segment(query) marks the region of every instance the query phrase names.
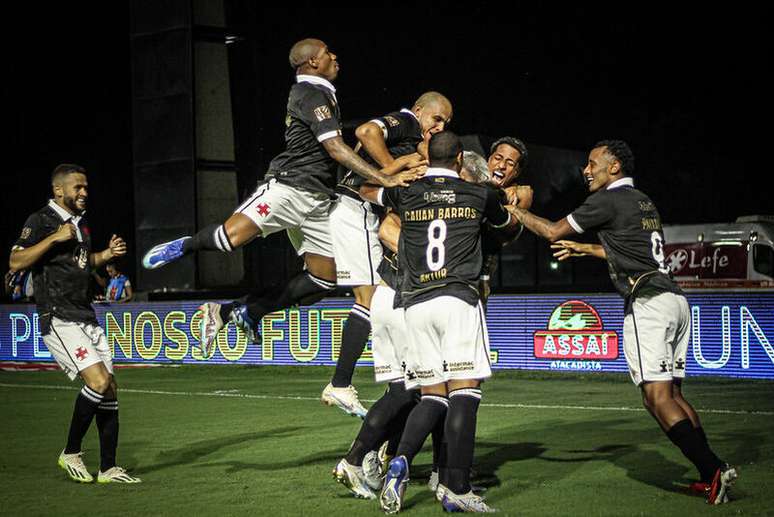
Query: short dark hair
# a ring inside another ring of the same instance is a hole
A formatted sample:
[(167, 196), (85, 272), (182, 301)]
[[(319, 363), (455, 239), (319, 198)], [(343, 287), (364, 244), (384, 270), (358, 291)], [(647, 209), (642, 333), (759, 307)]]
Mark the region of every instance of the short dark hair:
[(85, 168), (79, 165), (75, 164), (59, 164), (54, 170), (51, 177), (52, 184), (56, 183), (56, 182), (61, 180), (68, 175), (73, 173), (77, 173), (86, 174)]
[(526, 146), (523, 141), (514, 137), (504, 136), (495, 141), (490, 148), (490, 157), (496, 151), (497, 147), (503, 144), (509, 145), (519, 151), (520, 157), (516, 165), (519, 170), (523, 170), (527, 163), (528, 157), (528, 151)]
[(634, 172), (635, 161), (634, 156), (628, 144), (621, 140), (603, 140), (596, 143), (593, 148), (605, 147), (607, 152), (620, 162), (623, 174), (627, 176), (632, 176)]
[(450, 131), (442, 131), (431, 136), (429, 143), (428, 150), (429, 165), (432, 167), (449, 167), (453, 166), (457, 157), (463, 150), (462, 144), (458, 136), (454, 133)]

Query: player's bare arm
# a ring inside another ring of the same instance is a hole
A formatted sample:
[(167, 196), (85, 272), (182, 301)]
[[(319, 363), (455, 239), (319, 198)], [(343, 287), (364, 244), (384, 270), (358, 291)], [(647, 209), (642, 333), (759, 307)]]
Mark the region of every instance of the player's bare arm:
[(381, 169), (380, 172), (387, 175), (393, 175), (405, 170), (410, 173), (416, 173), (418, 177), (423, 175), (427, 168), (427, 160), (418, 153), (411, 154), (402, 156), (396, 159), (389, 165)]
[(400, 219), (398, 215), (393, 212), (389, 212), (385, 217), (380, 226), (378, 234), (379, 238), (389, 249), (395, 253), (398, 253), (398, 244), (401, 227)]
[(503, 189), (508, 199), (508, 204), (527, 210), (530, 210), (533, 200), (533, 190), (531, 186), (525, 185), (514, 185)]
[(534, 233), (552, 242), (555, 242), (565, 237), (576, 233), (570, 225), (566, 218), (564, 218), (557, 222), (553, 222), (535, 215), (528, 211), (520, 208), (508, 205), (506, 209), (528, 229)]
[(337, 136), (332, 138), (327, 139), (322, 142), (323, 146), (332, 158), (346, 168), (371, 181), (387, 187), (394, 186), (407, 186), (415, 175), (404, 172), (393, 176), (389, 176), (382, 173), (369, 164), (354, 152), (344, 141), (342, 137)]
[(572, 257), (591, 256), (603, 259), (607, 258), (604, 248), (599, 244), (583, 243), (567, 240), (560, 240), (552, 244), (550, 248), (557, 250), (553, 254), (560, 262)]
[(16, 249), (11, 252), (9, 263), (9, 267), (13, 270), (17, 271), (28, 268), (35, 264), (48, 250), (57, 243), (68, 241), (76, 237), (76, 229), (74, 225), (70, 223), (64, 223), (56, 231), (38, 243), (28, 248), (20, 249)]
[(388, 167), (395, 160), (389, 152), (385, 141), (383, 129), (373, 121), (370, 121), (361, 125), (356, 129), (355, 134), (359, 142), (369, 155), (383, 168)]
[(123, 257), (126, 253), (126, 242), (121, 238), (114, 234), (110, 240), (108, 248), (100, 252), (95, 252), (90, 255), (90, 263), (92, 267), (99, 267), (113, 259)]

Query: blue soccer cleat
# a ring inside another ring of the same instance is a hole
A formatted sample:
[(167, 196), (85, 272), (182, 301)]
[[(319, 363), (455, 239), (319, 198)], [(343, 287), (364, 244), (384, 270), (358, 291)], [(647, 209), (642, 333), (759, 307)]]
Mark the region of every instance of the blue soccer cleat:
[(381, 509), (386, 513), (391, 514), (398, 513), (401, 509), (403, 498), (409, 479), (409, 468), (407, 460), (404, 456), (399, 456), (390, 461), (383, 487), (379, 497)]
[(149, 269), (155, 269), (177, 260), (184, 255), (183, 248), (183, 243), (187, 240), (192, 238), (189, 235), (181, 238), (154, 246), (144, 255), (142, 263), (144, 268)]
[(258, 330), (257, 322), (250, 316), (246, 305), (235, 303), (230, 313), (230, 320), (234, 323), (236, 327), (242, 330), (245, 334), (249, 343), (257, 343), (261, 336)]

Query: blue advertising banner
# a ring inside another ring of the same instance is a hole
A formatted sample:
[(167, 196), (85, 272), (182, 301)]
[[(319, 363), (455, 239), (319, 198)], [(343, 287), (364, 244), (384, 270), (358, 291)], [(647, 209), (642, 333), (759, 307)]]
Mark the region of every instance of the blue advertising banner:
[[(197, 363), (288, 365), (334, 365), (340, 348), (342, 330), (353, 299), (326, 299), (316, 305), (269, 314), (262, 322), (262, 339), (256, 344), (248, 343), (244, 334), (230, 324), (219, 334), (214, 357), (205, 360), (196, 346), (198, 342), (199, 301), (94, 305), (97, 315), (104, 328), (116, 362)], [(525, 295), (493, 296), (489, 302), (487, 317), (494, 368), (577, 371), (627, 372), (623, 351), (623, 315), (621, 298), (611, 294), (595, 295)], [(774, 378), (774, 293), (710, 293), (688, 295), (692, 313), (692, 328), (686, 368), (689, 375), (709, 375), (756, 378)], [(0, 361), (53, 361), (40, 336), (37, 314), (33, 305), (1, 305), (0, 310)], [(358, 364), (372, 365), (370, 345)]]

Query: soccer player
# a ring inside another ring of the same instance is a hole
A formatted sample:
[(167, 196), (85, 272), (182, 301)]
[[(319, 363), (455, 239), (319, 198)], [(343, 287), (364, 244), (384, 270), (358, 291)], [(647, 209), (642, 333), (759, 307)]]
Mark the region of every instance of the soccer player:
[(375, 490), (381, 487), (381, 463), (374, 450), (394, 433), (399, 436), (409, 412), (417, 402), (420, 394), (415, 385), (407, 389), (405, 381), (408, 339), (403, 310), (399, 300), (400, 282), (397, 251), (401, 223), (394, 213), (390, 212), (385, 217), (379, 228), (378, 236), (384, 244), (384, 256), (379, 268), (380, 282), (373, 295), (372, 306), (374, 372), (376, 381), (388, 384), (384, 394), (369, 409), (362, 425), (346, 456), (338, 462), (333, 472), (334, 478), (345, 486), (358, 498), (376, 499)]
[[(628, 145), (621, 140), (605, 140), (596, 144), (590, 153), (584, 175), (591, 194), (581, 206), (558, 222), (549, 221), (520, 208), (508, 208), (528, 229), (552, 242), (558, 259), (563, 260), (571, 256), (590, 255), (607, 260), (611, 279), (625, 301), (624, 338), (624, 352), (633, 382), (640, 388), (644, 405), (668, 437), (696, 467), (706, 488), (707, 501), (712, 505), (727, 502), (727, 491), (737, 476), (737, 471), (717, 457), (710, 447), (696, 411), (683, 396), (681, 388), (685, 372), (686, 356), (690, 330), (690, 312), (688, 302), (680, 289), (671, 278), (664, 262), (664, 240), (659, 213), (649, 197), (635, 188), (633, 183), (634, 157)], [(560, 239), (567, 236), (596, 230), (601, 245), (583, 244)]]
[(409, 476), (409, 465), (431, 431), (446, 413), (444, 433), (448, 442), (446, 470), (440, 490), (444, 508), (451, 511), (488, 511), (492, 510), (471, 490), (469, 476), (472, 464), (477, 410), (481, 399), (480, 382), (491, 375), (488, 340), (483, 312), (476, 286), (481, 264), (481, 225), (486, 219), (495, 227), (506, 228), (512, 223), (495, 190), (463, 181), (459, 176), (462, 162), (462, 146), (458, 137), (448, 130), (431, 136), (428, 147), (429, 167), (424, 176), (408, 188), (377, 188), (366, 185), (360, 188), (363, 199), (394, 209), (401, 217), (399, 269), (402, 273), (401, 292), (409, 338), (407, 369), (412, 372), (421, 388), (421, 401), (409, 415), (395, 458), (390, 463), (380, 498), (381, 508), (389, 513), (399, 512)]
[[(335, 288), (336, 272), (329, 222), (329, 216), (337, 163), (381, 185), (405, 185), (414, 174), (404, 173), (390, 175), (380, 172), (357, 155), (342, 139), (339, 105), (333, 83), (339, 72), (337, 57), (324, 42), (316, 39), (303, 39), (292, 46), (289, 56), (290, 65), (296, 71), (296, 82), (290, 90), (287, 108), (285, 140), (287, 149), (272, 160), (264, 182), (224, 223), (208, 226), (192, 237), (187, 236), (155, 246), (144, 256), (143, 265), (149, 269), (158, 268), (197, 250), (216, 250), (230, 252), (258, 237), (285, 230), (298, 254), (304, 258), (305, 269), (279, 290), (265, 293), (252, 303), (253, 320), (241, 321), (249, 317), (245, 305), (233, 318), (252, 330), (263, 315), (310, 298), (320, 298)], [(202, 306), (201, 345), (205, 356), (210, 356), (217, 333), (232, 314), (233, 304), (206, 303)]]
[(74, 481), (88, 483), (94, 480), (82, 459), (82, 440), (95, 417), (99, 434), (101, 461), (97, 479), (98, 483), (139, 483), (140, 479), (130, 475), (115, 463), (119, 429), (117, 387), (113, 373), (112, 356), (103, 330), (99, 325), (91, 305), (90, 283), (92, 270), (126, 253), (126, 245), (122, 238), (112, 235), (108, 248), (100, 252), (92, 252), (89, 226), (84, 218), (88, 194), (88, 184), (85, 168), (74, 164), (62, 164), (55, 168), (52, 175), (53, 200), (27, 218), (20, 236), (12, 249), (9, 262), (12, 270), (28, 269), (32, 271), (37, 308), (43, 341), (60, 367), (72, 381), (79, 376), (85, 382), (76, 399), (66, 444), (58, 459), (58, 464)]
[[(337, 272), (337, 285), (351, 287), (355, 298), (350, 314), (343, 328), (341, 347), (334, 374), (321, 396), (322, 403), (338, 406), (347, 413), (364, 417), (366, 413), (351, 382), (357, 361), (361, 356), (371, 330), (371, 301), (379, 281), (378, 269), (382, 260), (382, 247), (378, 239), (379, 214), (375, 213), (370, 203), (359, 198), (359, 187), (365, 183), (365, 179), (349, 170), (337, 187), (338, 199), (331, 212), (331, 227)], [(431, 91), (419, 96), (411, 110), (403, 109), (372, 120), (358, 127), (356, 133), (361, 148), (359, 154), (367, 162), (377, 167), (391, 167), (397, 158), (413, 155), (417, 158), (411, 165), (420, 165), (422, 158), (416, 153), (418, 144), (431, 135), (443, 130), (452, 118), (452, 106), (449, 100), (440, 93)]]

